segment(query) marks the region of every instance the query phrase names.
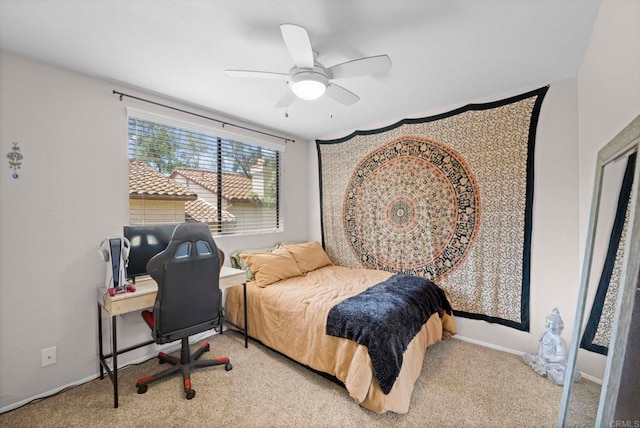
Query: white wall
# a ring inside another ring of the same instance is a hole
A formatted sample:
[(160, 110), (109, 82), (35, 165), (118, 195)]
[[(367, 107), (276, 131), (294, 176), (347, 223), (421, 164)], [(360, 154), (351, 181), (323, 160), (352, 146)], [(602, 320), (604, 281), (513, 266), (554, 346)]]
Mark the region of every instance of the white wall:
[[(95, 249), (105, 236), (118, 236), (128, 220), (128, 179), (126, 105), (134, 103), (120, 100), (111, 93), (113, 89), (144, 96), (140, 92), (100, 80), (0, 52), (0, 142), (4, 161), (0, 176), (0, 411), (35, 396), (96, 375), (98, 371), (96, 287), (104, 281), (105, 267)], [(308, 186), (306, 164), (308, 145), (303, 143), (288, 143), (282, 162), (282, 206), (285, 229), (284, 233), (218, 238), (215, 242), (228, 254), (239, 248), (269, 246), (280, 240), (308, 239), (306, 190)], [(125, 317), (126, 330), (120, 332), (121, 347), (151, 337), (137, 313)], [(24, 157), (19, 179), (13, 180), (5, 154), (11, 150), (13, 141), (18, 143)], [(41, 368), (41, 349), (57, 346), (57, 364)], [(152, 353), (152, 348), (120, 357), (122, 362)], [(161, 102), (215, 116), (211, 113), (151, 96), (147, 96)], [(137, 108), (148, 109), (147, 105), (137, 102)], [(154, 110), (162, 114), (171, 114), (167, 111)]]
[[(594, 27), (578, 76), (579, 122), (579, 142), (580, 176), (579, 189), (580, 253), (582, 258), (584, 251), (597, 155), (598, 151), (635, 118), (640, 114), (640, 3), (636, 0), (603, 0)], [(604, 372), (604, 357), (581, 349), (578, 358), (578, 366), (583, 367), (598, 364)], [(606, 199), (617, 201), (619, 187), (604, 187), (602, 207), (607, 206)], [(610, 213), (609, 218), (599, 222), (599, 233), (603, 228), (607, 235), (614, 214)], [(597, 276), (590, 286), (590, 292), (596, 291)], [(615, 166), (621, 174), (624, 169), (624, 163)], [(587, 308), (589, 312), (592, 299), (589, 299)], [(605, 179), (604, 186), (610, 183)]]

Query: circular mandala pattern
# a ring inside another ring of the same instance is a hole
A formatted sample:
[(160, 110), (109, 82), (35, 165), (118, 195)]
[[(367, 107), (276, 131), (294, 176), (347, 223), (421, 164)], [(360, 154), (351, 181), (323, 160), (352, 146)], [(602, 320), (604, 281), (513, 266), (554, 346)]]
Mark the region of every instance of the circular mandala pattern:
[(470, 170), (458, 153), (440, 143), (415, 137), (404, 137), (380, 147), (366, 156), (357, 166), (347, 186), (344, 203), (344, 224), (351, 247), (364, 267), (412, 274), (433, 279), (441, 278), (454, 270), (466, 257), (476, 238), (480, 216), (480, 202), (478, 188)]
[(390, 201), (386, 207), (386, 220), (390, 226), (399, 232), (402, 232), (412, 225), (415, 220), (416, 215), (416, 211), (411, 199), (403, 195), (400, 195)]

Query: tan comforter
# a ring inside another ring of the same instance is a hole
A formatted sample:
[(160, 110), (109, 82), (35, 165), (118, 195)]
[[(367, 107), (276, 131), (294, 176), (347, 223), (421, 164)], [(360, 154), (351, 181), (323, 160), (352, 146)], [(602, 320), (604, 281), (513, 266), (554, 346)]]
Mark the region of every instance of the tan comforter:
[[(263, 288), (257, 287), (254, 282), (247, 283), (248, 317), (248, 332), (251, 337), (303, 364), (334, 376), (342, 382), (353, 399), (364, 407), (377, 412), (393, 411), (399, 413), (407, 413), (415, 381), (421, 372), (426, 347), (457, 332), (453, 318), (445, 313), (433, 315), (409, 344), (404, 354), (402, 369), (389, 394), (385, 395), (380, 388), (373, 374), (371, 362), (366, 347), (350, 340), (327, 335), (325, 331), (327, 315), (332, 306), (390, 277), (391, 273), (377, 270), (353, 269), (336, 266), (329, 266), (310, 272), (306, 275), (287, 279)], [(244, 327), (242, 285), (227, 290), (226, 308), (228, 320)]]

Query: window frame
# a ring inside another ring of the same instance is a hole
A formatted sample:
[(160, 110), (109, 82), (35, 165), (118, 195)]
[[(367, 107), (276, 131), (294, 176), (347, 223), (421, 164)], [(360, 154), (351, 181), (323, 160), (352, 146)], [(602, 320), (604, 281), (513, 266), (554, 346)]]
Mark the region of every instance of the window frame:
[[(268, 233), (278, 233), (284, 231), (282, 208), (282, 193), (281, 189), (282, 181), (282, 158), (286, 148), (286, 143), (279, 141), (273, 141), (266, 138), (258, 138), (243, 132), (232, 132), (225, 128), (223, 122), (218, 126), (214, 126), (164, 115), (127, 106), (126, 111), (127, 141), (127, 161), (131, 162), (130, 143), (131, 138), (130, 129), (130, 120), (133, 119), (152, 123), (173, 128), (177, 128), (189, 132), (206, 135), (218, 141), (218, 151), (211, 159), (215, 157), (217, 162), (223, 161), (223, 156), (221, 148), (225, 141), (242, 144), (259, 148), (275, 151), (275, 178), (276, 182), (275, 197), (275, 217), (272, 227), (268, 227), (233, 231), (224, 231), (223, 223), (208, 224), (213, 236), (244, 236)], [(224, 172), (220, 167), (215, 170), (208, 170), (218, 174), (218, 191), (222, 185), (220, 178)], [(218, 196), (216, 209), (221, 213), (222, 199)], [(128, 199), (128, 211), (131, 219), (131, 195)], [(162, 222), (150, 222), (144, 224), (162, 224)]]

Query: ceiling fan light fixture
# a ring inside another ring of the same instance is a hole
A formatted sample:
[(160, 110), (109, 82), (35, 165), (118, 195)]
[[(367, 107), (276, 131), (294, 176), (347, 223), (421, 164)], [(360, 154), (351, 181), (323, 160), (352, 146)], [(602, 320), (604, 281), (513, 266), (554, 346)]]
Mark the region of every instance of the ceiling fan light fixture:
[(326, 91), (328, 84), (328, 77), (322, 74), (314, 71), (303, 71), (292, 76), (291, 79), (292, 84), (291, 88), (295, 95), (300, 98), (306, 100), (314, 100), (322, 96)]

